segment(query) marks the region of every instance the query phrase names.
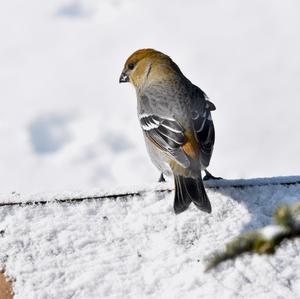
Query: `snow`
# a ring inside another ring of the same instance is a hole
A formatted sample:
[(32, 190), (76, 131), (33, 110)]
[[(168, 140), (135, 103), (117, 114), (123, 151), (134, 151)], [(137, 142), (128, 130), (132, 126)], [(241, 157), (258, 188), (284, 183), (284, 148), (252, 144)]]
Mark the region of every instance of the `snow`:
[[(192, 206), (185, 212), (176, 216), (173, 211), (173, 192), (157, 192), (161, 189), (169, 191), (170, 185), (158, 184), (145, 190), (140, 187), (128, 189), (121, 188), (114, 193), (131, 193), (139, 191), (141, 195), (116, 198), (101, 198), (72, 203), (53, 202), (53, 194), (31, 194), (30, 201), (46, 200), (51, 202), (44, 205), (0, 206), (0, 230), (5, 231), (0, 238), (0, 267), (5, 268), (8, 276), (15, 279), (13, 285), (16, 299), (21, 298), (223, 298), (299, 298), (300, 271), (299, 238), (283, 243), (274, 256), (244, 255), (235, 260), (223, 263), (217, 269), (204, 273), (206, 258), (217, 249), (222, 249), (226, 243), (242, 232), (271, 224), (273, 209), (282, 203), (291, 203), (299, 200), (300, 185), (266, 185), (238, 188), (234, 187), (206, 188), (214, 209), (212, 214), (203, 213)], [(99, 190), (91, 192), (56, 194), (55, 199), (60, 200), (73, 197), (87, 197), (106, 195)], [(19, 194), (20, 201), (25, 201)], [(6, 197), (2, 194), (1, 199)]]
[(277, 225), (269, 225), (263, 228), (259, 231), (265, 239), (270, 240), (274, 239), (276, 236), (281, 235), (281, 234), (286, 232), (287, 229), (281, 226)]
[(299, 99), (300, 36), (299, 3), (292, 0), (242, 1), (230, 0), (198, 1), (194, 0), (187, 3), (178, 0), (171, 2), (131, 0), (52, 0), (42, 4), (39, 0), (20, 1), (3, 1), (0, 5), (0, 35), (1, 39), (0, 62), (0, 97), (2, 101), (0, 112), (0, 134), (2, 142), (0, 149), (1, 166), (0, 170), (1, 192), (62, 192), (69, 190), (100, 188), (104, 189), (118, 185), (128, 186), (154, 182), (159, 176), (147, 155), (137, 118), (135, 92), (131, 86), (117, 83), (126, 58), (135, 50), (144, 47), (152, 47), (167, 53), (175, 60), (189, 79), (205, 91), (218, 109), (212, 114), (216, 128), (216, 146), (209, 170), (214, 174), (228, 178), (243, 178), (298, 174), (300, 144), (296, 136), (299, 129)]
[[(153, 191), (164, 192), (170, 192), (175, 189), (173, 185), (169, 180), (169, 182), (150, 184), (127, 186), (123, 186), (111, 188), (99, 189), (100, 188), (89, 189), (88, 196), (86, 191), (78, 190), (59, 192), (51, 192), (29, 193), (21, 194), (17, 192), (8, 193), (0, 193), (0, 205), (14, 205), (31, 203), (48, 202), (50, 203), (60, 201), (74, 200), (86, 198), (87, 199), (99, 199), (107, 197), (125, 197), (128, 195), (142, 195), (147, 192)], [(222, 179), (203, 181), (206, 188), (216, 189), (221, 188), (241, 188), (250, 187), (269, 186), (273, 185), (277, 186), (284, 185), (295, 185), (300, 184), (300, 176), (284, 176), (280, 177), (261, 178), (249, 179), (237, 179), (233, 180), (227, 179)]]
[[(15, 298), (254, 298), (300, 298), (299, 253), (299, 239), (283, 244), (275, 256), (244, 256), (234, 261), (227, 262), (214, 271), (203, 273), (205, 257), (241, 232), (270, 224), (274, 207), (281, 203), (299, 200), (299, 184), (282, 186), (278, 183), (299, 182), (300, 145), (298, 137), (299, 115), (300, 20), (298, 14), (300, 4), (293, 0), (239, 1), (235, 0), (193, 1), (100, 0), (76, 0), (26, 1), (3, 1), (0, 5), (0, 96), (1, 100), (0, 119), (0, 233), (0, 265), (14, 281)], [(119, 85), (118, 79), (125, 60), (134, 50), (144, 47), (153, 47), (170, 55), (190, 80), (205, 91), (217, 108), (213, 115), (216, 131), (215, 151), (209, 169), (213, 175), (228, 179), (207, 184), (214, 211), (208, 216), (193, 208), (175, 217), (172, 208), (172, 183), (151, 186), (160, 177), (147, 155), (137, 118), (135, 92), (128, 84)], [(104, 196), (120, 193), (140, 193), (115, 200)], [(6, 205), (38, 201), (52, 203), (29, 205)], [(89, 198), (81, 202), (63, 203), (70, 198)], [(274, 178), (247, 180), (252, 177), (268, 177)], [(156, 192), (162, 187), (168, 192)], [(228, 180), (238, 177), (245, 180)]]
[(283, 176), (279, 177), (273, 177), (245, 179), (228, 179), (210, 180), (205, 182), (205, 185), (212, 188), (217, 187), (230, 187), (234, 186), (235, 187), (256, 186), (272, 185), (285, 184), (296, 184), (300, 182), (300, 176)]

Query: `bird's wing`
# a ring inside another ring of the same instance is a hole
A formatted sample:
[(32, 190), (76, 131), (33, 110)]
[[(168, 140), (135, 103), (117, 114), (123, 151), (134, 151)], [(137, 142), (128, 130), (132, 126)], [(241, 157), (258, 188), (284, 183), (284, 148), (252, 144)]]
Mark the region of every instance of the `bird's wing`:
[(211, 111), (216, 109), (213, 103), (207, 100), (204, 93), (203, 98), (200, 99), (195, 97), (192, 101), (192, 112), (191, 110), (194, 131), (199, 147), (201, 164), (206, 167), (208, 166), (212, 154), (215, 138), (215, 134), (213, 122), (211, 116)]
[(171, 118), (164, 118), (160, 116), (154, 114), (150, 114), (142, 113), (139, 118), (141, 126), (146, 137), (159, 148), (159, 149), (168, 154), (174, 159), (182, 166), (185, 168), (189, 167), (190, 163), (189, 159), (181, 148), (186, 142), (186, 137), (184, 133), (184, 129), (175, 119)]

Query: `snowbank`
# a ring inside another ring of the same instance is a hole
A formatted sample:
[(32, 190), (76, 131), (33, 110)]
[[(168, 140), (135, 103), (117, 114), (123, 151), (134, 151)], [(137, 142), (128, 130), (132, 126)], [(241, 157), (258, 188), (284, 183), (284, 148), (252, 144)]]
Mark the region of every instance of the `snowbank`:
[[(212, 203), (213, 211), (211, 215), (202, 213), (193, 206), (185, 213), (175, 216), (172, 209), (173, 193), (157, 191), (164, 185), (159, 184), (155, 187), (144, 190), (138, 195), (113, 199), (109, 198), (94, 199), (73, 203), (63, 203), (56, 200), (74, 197), (87, 197), (100, 196), (102, 191), (56, 195), (55, 202), (42, 205), (4, 206), (0, 207), (0, 264), (6, 271), (7, 275), (15, 279), (14, 286), (15, 298), (222, 298), (299, 298), (300, 290), (300, 260), (299, 256), (300, 240), (294, 240), (283, 245), (274, 256), (255, 256), (245, 255), (234, 261), (226, 262), (215, 270), (204, 274), (205, 258), (214, 250), (222, 248), (225, 243), (243, 231), (270, 224), (273, 209), (282, 202), (292, 202), (300, 199), (300, 184), (286, 185), (281, 184), (256, 186), (208, 188), (208, 194)], [(31, 195), (31, 201), (45, 200), (53, 200), (53, 194), (40, 194), (35, 197)], [(249, 185), (249, 181), (244, 181), (244, 185)], [(127, 193), (139, 190), (134, 188)], [(167, 186), (163, 189), (168, 190), (171, 186)]]

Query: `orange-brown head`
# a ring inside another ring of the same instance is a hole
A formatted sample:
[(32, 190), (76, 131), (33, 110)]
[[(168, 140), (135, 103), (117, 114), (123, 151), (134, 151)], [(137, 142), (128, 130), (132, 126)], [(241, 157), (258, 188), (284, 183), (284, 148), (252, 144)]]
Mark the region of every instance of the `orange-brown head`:
[(173, 75), (178, 75), (183, 76), (178, 66), (174, 63), (170, 57), (160, 52), (153, 49), (148, 48), (138, 50), (131, 55), (129, 57), (126, 61), (122, 72), (119, 81), (120, 83), (127, 82), (131, 82), (136, 88), (140, 88), (148, 83), (148, 84), (156, 80), (160, 80), (164, 79), (169, 78)]

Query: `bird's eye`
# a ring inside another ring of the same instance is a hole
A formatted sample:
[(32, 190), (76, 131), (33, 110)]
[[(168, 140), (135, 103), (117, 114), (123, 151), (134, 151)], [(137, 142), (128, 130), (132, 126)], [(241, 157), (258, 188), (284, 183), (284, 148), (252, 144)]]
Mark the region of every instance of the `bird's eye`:
[(135, 65), (133, 64), (135, 63), (129, 63), (128, 65), (128, 69), (133, 70)]

